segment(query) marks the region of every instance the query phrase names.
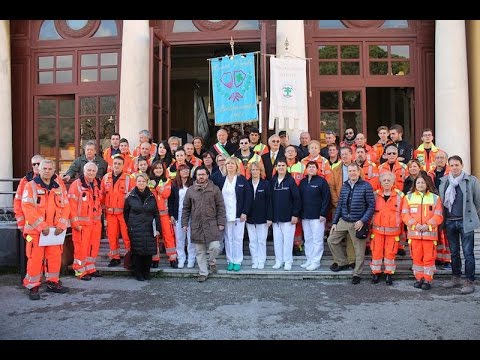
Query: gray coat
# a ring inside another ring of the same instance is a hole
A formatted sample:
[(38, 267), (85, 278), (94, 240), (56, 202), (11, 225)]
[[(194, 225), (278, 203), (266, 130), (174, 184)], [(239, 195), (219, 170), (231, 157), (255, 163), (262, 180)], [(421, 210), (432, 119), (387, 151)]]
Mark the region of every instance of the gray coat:
[[(459, 184), (460, 188), (463, 193), (463, 218), (464, 232), (467, 233), (473, 231), (478, 228), (480, 228), (480, 182), (474, 175), (465, 175), (464, 179)], [(445, 193), (448, 186), (448, 176), (443, 176), (440, 181), (439, 190), (440, 195), (443, 204), (445, 197)]]
[[(84, 153), (82, 155), (76, 158), (73, 162), (68, 170), (65, 175), (69, 175), (73, 180), (77, 176), (83, 175), (84, 172), (83, 169), (84, 166), (88, 161)], [(96, 154), (93, 161), (98, 167), (98, 171), (96, 177), (101, 179), (106, 174), (108, 165), (106, 161), (101, 157)]]
[(181, 223), (183, 227), (187, 226), (189, 219), (191, 219), (190, 228), (191, 226), (191, 239), (192, 243), (205, 243), (208, 245), (211, 241), (215, 241), (219, 239), (221, 235), (218, 225), (225, 226), (226, 220), (226, 215), (224, 202), (222, 194), (219, 188), (213, 184), (212, 180), (208, 180), (207, 186), (203, 189), (195, 183), (189, 187), (186, 193), (183, 205), (183, 209)]

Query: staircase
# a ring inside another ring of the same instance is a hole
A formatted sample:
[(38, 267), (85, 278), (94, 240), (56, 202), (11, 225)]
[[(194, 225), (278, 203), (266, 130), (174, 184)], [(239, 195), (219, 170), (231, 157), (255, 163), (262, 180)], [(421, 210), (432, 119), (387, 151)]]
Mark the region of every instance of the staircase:
[[(265, 264), (265, 268), (260, 270), (251, 268), (252, 264), (248, 246), (248, 241), (244, 241), (244, 262), (243, 260), (241, 271), (237, 272), (226, 271), (227, 262), (225, 255), (220, 255), (217, 259), (218, 274), (210, 275), (214, 277), (239, 278), (265, 278), (288, 279), (348, 279), (352, 277), (352, 270), (346, 271), (332, 272), (329, 268), (333, 261), (331, 253), (326, 242), (324, 244), (325, 250), (321, 262), (320, 268), (314, 271), (307, 271), (299, 266), (306, 261), (305, 256), (294, 256), (294, 260), (291, 271), (286, 271), (282, 268), (277, 270), (271, 269), (275, 262), (273, 246), (273, 241), (267, 241), (267, 260)], [(107, 239), (102, 239), (96, 268), (105, 274), (122, 274), (129, 275), (129, 272), (123, 268), (123, 257), (125, 252), (122, 241), (120, 239), (121, 247), (122, 264), (116, 267), (108, 267), (109, 260), (108, 255), (109, 247)], [(175, 269), (171, 268), (165, 254), (161, 254), (159, 268), (151, 269), (152, 273), (161, 272), (163, 276), (174, 277), (192, 277), (198, 275), (198, 268), (197, 264), (192, 268)], [(397, 268), (394, 278), (413, 278), (413, 272), (410, 270), (412, 265), (408, 249), (406, 249), (408, 255), (404, 256), (398, 256), (396, 260)], [(474, 250), (476, 261), (476, 273), (480, 275), (480, 228), (475, 234), (475, 243)], [(443, 278), (451, 276), (451, 269), (438, 269), (435, 278)], [(365, 257), (365, 263), (363, 273), (363, 277), (370, 277), (371, 273), (368, 265), (371, 259), (369, 255)]]

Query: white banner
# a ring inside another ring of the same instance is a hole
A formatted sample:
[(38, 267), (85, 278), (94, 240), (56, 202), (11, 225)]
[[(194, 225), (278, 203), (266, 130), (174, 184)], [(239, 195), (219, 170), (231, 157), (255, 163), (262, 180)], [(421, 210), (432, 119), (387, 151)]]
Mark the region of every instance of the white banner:
[(279, 129), (285, 129), (287, 125), (290, 130), (298, 128), (300, 120), (306, 119), (307, 109), (306, 63), (306, 60), (295, 58), (280, 58), (270, 57), (270, 103), (269, 128), (274, 128), (276, 119), (278, 119), (278, 125)]

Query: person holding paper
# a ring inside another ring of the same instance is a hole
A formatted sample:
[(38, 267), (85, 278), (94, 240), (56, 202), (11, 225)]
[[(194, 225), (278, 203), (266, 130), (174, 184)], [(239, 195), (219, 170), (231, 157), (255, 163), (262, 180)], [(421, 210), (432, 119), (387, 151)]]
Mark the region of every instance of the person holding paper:
[(101, 231), (101, 216), (102, 212), (101, 205), (100, 179), (96, 178), (98, 167), (94, 162), (88, 162), (84, 165), (83, 174), (79, 178), (72, 183), (69, 189), (69, 197), (71, 208), (71, 215), (72, 235), (74, 247), (74, 256), (73, 267), (75, 274), (79, 279), (88, 281), (93, 277), (102, 276), (96, 271), (95, 264), (100, 245)]
[(27, 272), (22, 284), (29, 290), (29, 299), (34, 300), (40, 299), (39, 290), (43, 271), (47, 281), (47, 292), (66, 293), (69, 289), (63, 286), (59, 278), (63, 245), (39, 246), (40, 234), (47, 236), (50, 232), (50, 228), (55, 228), (54, 235), (58, 236), (67, 229), (70, 207), (67, 192), (64, 184), (55, 177), (55, 166), (53, 160), (45, 159), (40, 162), (39, 169), (39, 175), (35, 176), (32, 181), (26, 184), (22, 196), (22, 209), (25, 216), (25, 223), (24, 232), (27, 240), (26, 251), (28, 260), (27, 265)]

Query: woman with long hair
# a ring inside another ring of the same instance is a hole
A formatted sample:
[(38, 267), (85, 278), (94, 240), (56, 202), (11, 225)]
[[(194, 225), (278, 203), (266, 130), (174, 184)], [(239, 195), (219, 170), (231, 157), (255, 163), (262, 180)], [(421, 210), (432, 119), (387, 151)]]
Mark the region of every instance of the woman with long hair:
[(204, 146), (204, 139), (201, 137), (197, 136), (193, 138), (192, 143), (194, 147), (194, 153), (193, 155), (199, 159), (201, 159), (203, 158), (203, 154), (207, 151)]
[(156, 161), (160, 160), (164, 163), (164, 168), (167, 169), (172, 163), (172, 155), (171, 151), (170, 146), (167, 141), (161, 141), (158, 145), (156, 154), (152, 162), (152, 163)]

